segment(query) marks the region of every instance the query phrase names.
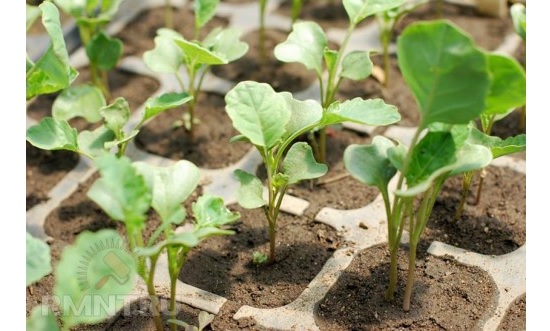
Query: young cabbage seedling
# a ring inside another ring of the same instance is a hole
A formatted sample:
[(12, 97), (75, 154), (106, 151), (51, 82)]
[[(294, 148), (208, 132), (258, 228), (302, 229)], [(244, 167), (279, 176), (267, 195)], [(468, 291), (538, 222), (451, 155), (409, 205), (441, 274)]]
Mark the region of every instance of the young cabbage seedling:
[(281, 204), (288, 187), (303, 180), (318, 178), (326, 173), (327, 165), (316, 162), (310, 145), (304, 142), (293, 143), (299, 136), (318, 127), (323, 127), (348, 121), (372, 125), (388, 125), (401, 120), (396, 107), (386, 104), (380, 99), (365, 100), (357, 98), (343, 102), (334, 102), (324, 111), (318, 102), (311, 100), (301, 101), (294, 99), (289, 92), (276, 93), (269, 84), (249, 81), (239, 83), (225, 95), (226, 109), (234, 127), (241, 134), (231, 139), (232, 142), (241, 141), (251, 143), (261, 155), (267, 174), (267, 201), (263, 196), (263, 183), (254, 175), (239, 169), (235, 170), (235, 175), (240, 184), (237, 194), (237, 202), (246, 209), (263, 208), (268, 222), (270, 243), (269, 262), (275, 262), (276, 225)]
[[(401, 144), (396, 145), (388, 139), (381, 136), (376, 137), (370, 145), (350, 145), (344, 153), (344, 163), (348, 171), (362, 183), (378, 186), (383, 198), (388, 222), (388, 238), (390, 254), (390, 277), (386, 300), (393, 299), (397, 281), (397, 254), (403, 231), (407, 223), (409, 232), (409, 267), (403, 305), (405, 311), (409, 311), (414, 280), (416, 251), (420, 237), (426, 226), (437, 196), (445, 180), (451, 176), (480, 169), (488, 165), (492, 159), (491, 150), (472, 139), (472, 128), (468, 123), (478, 117), (485, 108), (485, 101), (490, 85), (490, 77), (486, 56), (463, 31), (445, 20), (412, 24), (405, 29), (398, 39), (397, 46), (399, 66), (419, 105), (420, 123), (408, 148)], [(399, 172), (392, 203), (390, 199), (389, 182)]]
[[(144, 53), (143, 57), (146, 65), (154, 72), (174, 74), (179, 82), (181, 91), (187, 91), (193, 98), (188, 106), (188, 112), (179, 125), (183, 123), (192, 137), (195, 123), (195, 109), (201, 90), (201, 86), (204, 78), (213, 65), (222, 65), (236, 60), (243, 56), (248, 50), (248, 45), (239, 40), (241, 33), (238, 29), (217, 27), (202, 41), (188, 41), (180, 34), (173, 30), (163, 28), (158, 30), (155, 39), (155, 48)], [(187, 74), (187, 88), (180, 71), (182, 65), (185, 69)], [(207, 23), (202, 19), (201, 24)]]
[[(136, 271), (146, 284), (152, 303), (153, 317), (157, 331), (164, 330), (160, 314), (159, 301), (154, 282), (155, 270), (162, 253), (166, 255), (170, 286), (170, 300), (169, 315), (171, 320), (176, 320), (176, 286), (178, 276), (186, 260), (187, 254), (202, 241), (211, 236), (233, 234), (233, 231), (223, 229), (222, 227), (237, 220), (241, 216), (225, 208), (223, 199), (207, 194), (200, 197), (191, 205), (194, 221), (190, 230), (177, 231), (175, 227), (182, 224), (186, 218), (186, 211), (181, 204), (196, 190), (200, 176), (198, 168), (189, 161), (182, 160), (169, 167), (155, 167), (143, 162), (132, 162), (124, 156), (119, 158), (111, 154), (104, 154), (95, 161), (101, 175), (88, 192), (88, 197), (97, 204), (113, 219), (124, 223), (130, 248), (135, 254)], [(160, 217), (161, 223), (147, 240), (143, 233), (149, 209), (154, 209)], [(176, 330), (177, 323), (171, 323), (171, 330)]]
[[(517, 61), (510, 57), (502, 55), (487, 53), (488, 67), (492, 78), (489, 92), (486, 99), (486, 105), (484, 111), (480, 114), (479, 119), (481, 126), (481, 132), (477, 131), (476, 135), (480, 141), (486, 142), (488, 147), (492, 149), (494, 158), (525, 150), (526, 146), (526, 137), (524, 133), (504, 140), (491, 135), (493, 124), (497, 121), (506, 117), (517, 108), (525, 105), (526, 99), (526, 80), (525, 71)], [(461, 200), (456, 212), (455, 217), (458, 221), (461, 217), (465, 203), (468, 196), (471, 183), (475, 173), (473, 172), (468, 172), (463, 174), (463, 180)], [(483, 180), (485, 176), (485, 170), (481, 169), (479, 179), (479, 184), (475, 201), (476, 206), (479, 203), (483, 186)], [(493, 149), (498, 147), (498, 151)]]
[[(402, 4), (404, 0), (344, 0), (343, 4), (349, 18), (349, 25), (345, 36), (338, 50), (332, 50), (328, 48), (328, 41), (325, 33), (316, 22), (300, 22), (293, 24), (293, 28), (286, 41), (276, 46), (274, 50), (275, 57), (279, 60), (285, 62), (297, 62), (303, 64), (307, 69), (315, 71), (319, 80), (321, 104), (325, 112), (334, 101), (335, 97), (342, 79), (346, 78), (358, 81), (367, 78), (371, 73), (373, 65), (367, 51), (353, 51), (346, 54), (346, 48), (350, 38), (358, 23), (379, 12), (385, 11)], [(313, 130), (310, 135), (312, 144), (315, 149), (315, 155), (321, 162), (325, 162), (326, 148), (326, 127), (313, 129), (320, 131), (316, 138)], [(325, 81), (324, 74), (325, 68), (328, 72), (328, 76)]]
[(67, 88), (78, 75), (77, 71), (69, 65), (69, 56), (66, 47), (57, 7), (49, 1), (45, 1), (37, 7), (27, 5), (27, 31), (33, 23), (40, 15), (42, 18), (42, 23), (50, 38), (50, 45), (42, 56), (34, 63), (27, 54), (26, 61), (26, 100), (29, 100), (38, 95), (54, 93)]
[[(38, 123), (28, 128), (26, 134), (27, 141), (36, 147), (46, 150), (69, 150), (92, 159), (116, 147), (118, 156), (124, 155), (129, 143), (138, 133), (141, 127), (147, 122), (164, 111), (184, 104), (193, 98), (186, 93), (167, 93), (154, 98), (150, 98), (146, 101), (144, 110), (140, 121), (132, 127), (130, 131), (126, 133), (125, 128), (130, 118), (130, 109), (126, 100), (122, 97), (118, 98), (110, 105), (105, 105), (105, 100), (101, 92), (95, 87), (91, 85), (83, 85), (65, 90), (58, 96), (52, 108), (52, 117), (45, 117)], [(101, 125), (92, 131), (86, 130), (79, 132), (69, 124), (69, 120), (74, 117), (82, 117), (90, 123), (97, 123), (102, 121)]]
[(65, 12), (76, 20), (81, 41), (89, 61), (89, 66), (92, 83), (100, 88), (106, 99), (110, 101), (110, 93), (107, 72), (115, 67), (122, 53), (123, 42), (119, 39), (110, 37), (106, 34), (105, 29), (106, 25), (111, 21), (117, 12), (120, 4), (124, 0), (54, 0), (57, 5)]

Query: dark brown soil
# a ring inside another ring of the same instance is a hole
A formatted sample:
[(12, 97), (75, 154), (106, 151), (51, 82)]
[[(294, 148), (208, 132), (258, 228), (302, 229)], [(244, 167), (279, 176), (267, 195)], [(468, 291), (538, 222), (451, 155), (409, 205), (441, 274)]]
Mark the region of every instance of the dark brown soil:
[(219, 295), (243, 305), (266, 308), (270, 308), (282, 306), (295, 300), (313, 279), (340, 244), (336, 231), (328, 226), (304, 217), (294, 216), (281, 212), (277, 224), (276, 253), (276, 263), (270, 264), (256, 265), (252, 263), (253, 252), (257, 251), (267, 255), (269, 248), (267, 221), (261, 209), (246, 210), (237, 205), (229, 205), (230, 210), (240, 211), (241, 221), (232, 227), (237, 233), (231, 236), (213, 237), (203, 242), (190, 253), (180, 275), (180, 280), (202, 289)]
[(164, 112), (144, 126), (135, 140), (137, 147), (150, 153), (177, 160), (186, 159), (200, 167), (209, 168), (220, 168), (228, 166), (239, 160), (250, 150), (251, 146), (243, 143), (229, 143), (230, 138), (238, 134), (225, 110), (225, 103), (222, 95), (211, 93), (202, 93), (195, 107), (195, 113), (200, 123), (194, 126), (193, 136), (182, 126), (174, 127), (174, 122), (181, 120), (182, 116), (187, 110), (186, 106)]
[(451, 259), (439, 258), (427, 255), (423, 258), (416, 261), (415, 284), (409, 312), (404, 312), (402, 307), (408, 262), (408, 248), (401, 249), (399, 254), (398, 281), (396, 294), (392, 302), (385, 301), (385, 294), (389, 273), (389, 257), (387, 245), (381, 245), (361, 251), (320, 303), (316, 320), (321, 330), (453, 330), (476, 330), (476, 324), (491, 316), (495, 307), (497, 295), (496, 287), (488, 274), (479, 268), (460, 265)]
[(248, 80), (269, 83), (277, 91), (282, 91), (297, 92), (306, 88), (317, 79), (316, 74), (312, 71), (307, 70), (304, 65), (297, 63), (286, 63), (277, 60), (273, 54), (273, 50), (276, 45), (286, 40), (288, 32), (272, 29), (265, 29), (265, 40), (263, 57), (259, 42), (259, 38), (260, 34), (257, 30), (246, 34), (241, 39), (249, 44), (249, 50), (243, 57), (236, 61), (223, 66), (216, 66), (212, 68), (212, 73), (222, 78), (236, 82)]
[[(124, 45), (122, 57), (131, 56), (142, 57), (143, 53), (148, 50), (152, 50), (155, 46), (154, 41), (158, 29), (166, 27), (165, 22), (165, 9), (162, 5), (161, 7), (149, 9), (141, 13), (115, 36), (120, 38)], [(194, 24), (195, 16), (192, 8), (193, 4), (191, 3), (181, 8), (173, 8), (173, 18), (174, 26), (171, 28), (183, 35), (187, 40), (194, 40)], [(200, 29), (199, 35), (199, 39), (203, 40), (210, 31), (219, 26), (227, 26), (228, 22), (224, 17), (214, 16), (205, 26)]]

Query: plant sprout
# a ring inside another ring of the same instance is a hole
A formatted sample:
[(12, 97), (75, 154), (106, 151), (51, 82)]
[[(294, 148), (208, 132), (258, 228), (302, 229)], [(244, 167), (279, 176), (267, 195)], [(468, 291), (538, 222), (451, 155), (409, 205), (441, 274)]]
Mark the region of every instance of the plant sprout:
[[(248, 50), (248, 45), (239, 40), (241, 33), (238, 29), (218, 27), (208, 34), (204, 41), (189, 41), (176, 31), (164, 28), (158, 30), (155, 39), (155, 48), (144, 53), (143, 57), (146, 65), (154, 72), (174, 74), (179, 82), (181, 90), (189, 93), (193, 98), (188, 106), (188, 112), (183, 117), (182, 121), (176, 125), (182, 125), (193, 135), (193, 128), (196, 123), (195, 110), (201, 90), (202, 83), (205, 76), (214, 65), (222, 65), (236, 60), (243, 56)], [(209, 18), (204, 15), (197, 15), (197, 26), (205, 25)], [(180, 71), (181, 66), (185, 68), (188, 80), (186, 85)]]
[[(333, 102), (325, 112), (320, 104), (312, 100), (301, 101), (294, 99), (289, 92), (276, 93), (269, 84), (245, 81), (239, 83), (225, 95), (226, 109), (235, 129), (241, 134), (233, 138), (231, 142), (242, 141), (252, 144), (260, 154), (267, 172), (267, 201), (263, 196), (263, 185), (261, 180), (254, 175), (239, 169), (235, 170), (235, 176), (240, 183), (237, 195), (237, 201), (243, 207), (248, 209), (263, 208), (268, 223), (270, 244), (269, 253), (269, 262), (275, 262), (275, 251), (277, 220), (282, 201), (289, 186), (304, 180), (322, 177), (327, 171), (327, 166), (316, 161), (310, 146), (304, 142), (293, 143), (299, 136), (317, 127), (323, 127), (348, 121), (373, 125), (388, 125), (399, 121), (400, 117), (395, 107), (384, 103), (381, 99), (364, 100), (357, 98), (343, 102)], [(262, 261), (257, 255), (254, 260)]]
[[(276, 46), (274, 52), (276, 59), (285, 62), (295, 62), (302, 63), (307, 69), (316, 71), (320, 87), (320, 101), (325, 112), (335, 100), (335, 96), (342, 79), (346, 78), (358, 81), (364, 79), (370, 75), (372, 70), (372, 64), (367, 51), (353, 51), (346, 54), (345, 50), (350, 38), (358, 23), (378, 12), (385, 11), (402, 4), (404, 0), (391, 0), (387, 1), (375, 0), (344, 0), (343, 3), (350, 22), (344, 39), (338, 50), (332, 50), (328, 48), (328, 41), (326, 35), (320, 26), (314, 22), (300, 22), (293, 24), (293, 28), (286, 41)], [(319, 131), (317, 138), (312, 132), (310, 136), (312, 144), (315, 149), (315, 156), (323, 163), (326, 158), (326, 127), (315, 129)], [(328, 72), (328, 77), (324, 80), (324, 73), (325, 67)]]
[[(397, 283), (397, 254), (402, 234), (407, 223), (409, 235), (409, 267), (403, 305), (405, 311), (409, 311), (413, 288), (417, 245), (427, 223), (437, 196), (445, 180), (451, 176), (480, 169), (488, 165), (493, 157), (490, 149), (479, 142), (469, 122), (479, 117), (485, 108), (485, 102), (490, 86), (490, 77), (487, 58), (484, 52), (477, 48), (470, 37), (450, 22), (444, 21), (413, 23), (406, 28), (397, 40), (398, 61), (405, 80), (411, 89), (418, 103), (420, 115), (420, 123), (408, 148), (381, 136), (376, 137), (370, 145), (350, 145), (344, 153), (345, 168), (360, 182), (378, 187), (383, 197), (388, 223), (388, 239), (390, 254), (390, 277), (385, 299), (393, 299)], [(399, 173), (392, 203), (390, 197), (389, 182), (398, 171)]]
[(55, 3), (67, 13), (76, 20), (81, 41), (89, 61), (89, 66), (92, 83), (100, 89), (107, 100), (111, 99), (107, 72), (115, 67), (122, 53), (122, 49), (123, 45), (121, 40), (109, 37), (105, 31), (105, 27), (113, 18), (117, 12), (120, 4), (124, 0), (55, 0)]

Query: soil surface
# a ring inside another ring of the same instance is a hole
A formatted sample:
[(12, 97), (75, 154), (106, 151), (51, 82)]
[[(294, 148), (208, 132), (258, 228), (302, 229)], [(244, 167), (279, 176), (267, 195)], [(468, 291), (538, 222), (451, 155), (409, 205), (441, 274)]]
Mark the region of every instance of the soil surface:
[(509, 308), (506, 314), (497, 331), (505, 331), (526, 330), (526, 295), (523, 295), (514, 301)]
[(394, 300), (388, 303), (384, 298), (389, 275), (389, 255), (387, 245), (381, 245), (364, 250), (359, 253), (320, 303), (316, 321), (321, 330), (461, 330), (476, 330), (476, 325), (491, 315), (495, 307), (497, 292), (495, 284), (487, 273), (478, 268), (465, 266), (455, 263), (452, 259), (438, 258), (428, 255), (416, 261), (415, 283), (409, 312), (404, 312), (402, 307), (408, 264), (408, 247), (402, 247), (398, 259), (398, 282)]

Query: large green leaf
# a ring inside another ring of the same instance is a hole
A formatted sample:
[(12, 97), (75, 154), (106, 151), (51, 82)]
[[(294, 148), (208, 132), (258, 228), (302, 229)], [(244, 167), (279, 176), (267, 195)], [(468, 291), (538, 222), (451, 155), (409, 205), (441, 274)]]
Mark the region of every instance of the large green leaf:
[(209, 21), (214, 17), (216, 10), (220, 0), (194, 0), (194, 7), (195, 19), (196, 23), (199, 28), (204, 26)]
[(226, 110), (235, 128), (255, 145), (270, 148), (276, 144), (285, 132), (285, 127), (290, 119), (291, 115), (291, 111), (283, 96), (275, 92), (269, 84), (250, 81), (245, 81), (239, 83), (225, 95), (226, 106)]
[(101, 126), (96, 129), (92, 131), (85, 130), (79, 133), (77, 138), (79, 149), (87, 155), (94, 158), (103, 154), (108, 151), (109, 148), (105, 147), (105, 144), (115, 139), (115, 135), (113, 131), (104, 126)]
[(114, 102), (100, 109), (100, 114), (105, 120), (105, 126), (114, 132), (117, 138), (121, 140), (124, 135), (123, 132), (123, 128), (128, 121), (130, 116), (130, 110), (128, 102), (122, 97), (117, 97)]
[(94, 64), (99, 68), (103, 70), (109, 70), (113, 68), (117, 65), (118, 61), (122, 54), (123, 43), (120, 39), (107, 36), (103, 31), (94, 36), (86, 46), (86, 53), (90, 62)]
[(26, 331), (58, 331), (60, 330), (55, 317), (53, 313), (49, 307), (42, 305), (34, 307), (30, 315), (26, 321)]
[(54, 292), (58, 304), (62, 313), (61, 318), (66, 329), (79, 324), (90, 324), (99, 322), (109, 317), (114, 316), (124, 303), (123, 296), (129, 294), (134, 287), (135, 269), (134, 257), (129, 252), (122, 238), (114, 229), (104, 229), (94, 233), (86, 231), (79, 235), (73, 245), (65, 248), (62, 253), (60, 260), (55, 269), (55, 283)]
[(144, 179), (135, 169), (128, 158), (123, 156), (119, 158), (111, 154), (105, 154), (96, 159), (96, 164), (101, 174), (100, 178), (96, 180), (86, 195), (101, 207), (112, 219), (136, 226), (142, 226), (151, 205), (151, 190), (147, 185)]
[(247, 53), (249, 46), (247, 43), (240, 40), (242, 31), (236, 28), (227, 28), (217, 27), (209, 33), (202, 43), (206, 47), (210, 49), (217, 54), (221, 55), (229, 62), (235, 61), (243, 56)]
[(398, 170), (393, 166), (388, 156), (388, 150), (395, 147), (394, 143), (390, 140), (382, 136), (375, 136), (371, 145), (361, 145), (353, 144), (347, 147), (344, 153), (344, 166), (351, 175), (362, 183), (369, 185), (373, 185), (377, 187), (383, 192), (387, 192), (387, 188), (390, 181)]
[(318, 76), (322, 75), (323, 68), (322, 64), (325, 48), (328, 44), (327, 38), (321, 27), (316, 22), (299, 22), (293, 24), (293, 28), (286, 41), (276, 46), (274, 50), (275, 57), (279, 60), (285, 62), (296, 62), (301, 63), (307, 68), (311, 70), (315, 70)]
[(217, 65), (224, 64), (228, 63), (227, 59), (221, 55), (213, 52), (199, 44), (195, 42), (188, 41), (184, 39), (180, 38), (175, 38), (174, 41), (179, 48), (183, 51), (185, 62), (192, 65), (206, 64), (207, 65)]
[(474, 45), (472, 38), (453, 24), (447, 21), (441, 21), (420, 22), (409, 25), (398, 38), (397, 47), (399, 66), (407, 83), (415, 96), (420, 108), (421, 118), (420, 126), (424, 128), (434, 122), (440, 122), (452, 124), (464, 124), (478, 117), (485, 108), (485, 99), (489, 90), (490, 78), (485, 54)]
[(90, 84), (81, 85), (70, 87), (62, 91), (60, 95), (55, 100), (52, 106), (52, 114), (55, 119), (60, 120), (69, 120), (75, 117), (81, 117), (85, 118), (87, 122), (94, 123), (99, 121), (103, 118), (98, 110), (106, 105), (106, 101), (100, 89)]
[(288, 151), (283, 161), (283, 173), (288, 176), (288, 185), (293, 184), (303, 180), (317, 178), (322, 176), (327, 172), (328, 168), (325, 164), (318, 163), (315, 159), (311, 147), (306, 142), (299, 142), (292, 145)]
[(356, 24), (360, 22), (367, 17), (372, 15), (376, 13), (383, 12), (398, 6), (402, 5), (405, 0), (343, 0), (343, 4), (345, 9), (352, 24)]
[(43, 241), (34, 237), (27, 232), (26, 235), (26, 287), (41, 279), (52, 271), (51, 262), (50, 249), (48, 245)]
[(368, 77), (372, 73), (373, 64), (369, 56), (369, 52), (363, 51), (352, 51), (345, 56), (342, 63), (342, 70), (339, 75), (356, 81), (364, 79)]
[(177, 73), (183, 62), (183, 51), (174, 43), (174, 38), (184, 39), (181, 35), (175, 31), (166, 28), (162, 28), (157, 31), (157, 35), (154, 39), (155, 46), (154, 49), (144, 52), (143, 57), (145, 64), (153, 71), (161, 73)]
[(142, 120), (145, 121), (151, 118), (156, 116), (166, 110), (175, 108), (180, 106), (192, 100), (194, 98), (185, 92), (181, 93), (174, 93), (165, 93), (157, 97), (151, 98), (148, 99), (145, 104), (144, 114)]
[(236, 194), (237, 198), (237, 202), (243, 207), (248, 209), (252, 209), (264, 206), (266, 202), (263, 198), (263, 186), (261, 181), (255, 176), (245, 171), (238, 169), (234, 171), (235, 178), (239, 181), (240, 185), (238, 189)]
[(519, 107), (524, 105), (526, 101), (526, 75), (524, 70), (521, 66), (518, 61), (508, 56), (496, 54), (487, 54), (489, 67), (492, 78), (489, 94), (487, 96), (485, 109), (482, 115), (490, 115), (506, 113), (511, 108)]
[(66, 47), (59, 18), (59, 12), (56, 6), (48, 1), (44, 1), (39, 7), (42, 12), (42, 23), (50, 38), (51, 43), (43, 56), (35, 63), (31, 66), (27, 65), (26, 80), (26, 99), (28, 100), (37, 95), (52, 93), (67, 88), (77, 75), (76, 70), (70, 66), (68, 53)]
[(144, 162), (135, 162), (134, 166), (152, 189), (152, 200), (151, 205), (157, 212), (160, 216), (163, 223), (180, 224), (184, 219), (186, 214), (182, 204), (193, 192), (196, 188), (198, 184), (200, 176), (198, 168), (191, 162), (185, 160), (181, 160), (176, 163), (167, 167), (159, 167), (150, 165)]
[(325, 125), (330, 125), (349, 121), (368, 125), (379, 126), (392, 124), (398, 122), (401, 118), (400, 114), (395, 106), (386, 104), (382, 99), (370, 99), (366, 100), (359, 98), (355, 98), (351, 100), (347, 100), (343, 103), (335, 102), (329, 106), (323, 117), (322, 122)]
[(317, 102), (313, 100), (309, 100), (301, 101), (293, 98), (292, 94), (288, 92), (281, 92), (278, 94), (282, 95), (287, 103), (288, 107), (291, 111), (291, 116), (286, 125), (284, 139), (306, 128), (317, 124), (322, 119), (323, 113), (322, 106)]
[[(233, 222), (240, 218), (240, 213), (230, 211), (229, 209), (225, 207), (223, 199), (219, 197), (208, 194), (205, 194), (197, 199), (197, 201), (193, 203), (192, 208), (195, 219), (195, 228), (219, 227)], [(201, 236), (207, 232), (199, 233), (199, 239), (203, 239)]]
[(492, 154), (493, 158), (497, 158), (501, 156), (507, 155), (526, 150), (526, 135), (522, 134), (514, 136), (509, 137), (504, 140), (498, 137), (494, 136), (490, 136), (482, 132), (476, 128), (472, 128), (472, 130), (469, 138), (469, 142), (476, 144), (482, 145), (490, 149)]
[(67, 121), (57, 120), (51, 117), (47, 117), (42, 119), (39, 123), (28, 128), (26, 132), (26, 138), (32, 145), (41, 149), (50, 150), (58, 150), (63, 149), (78, 152), (77, 132), (76, 129), (72, 128)]

